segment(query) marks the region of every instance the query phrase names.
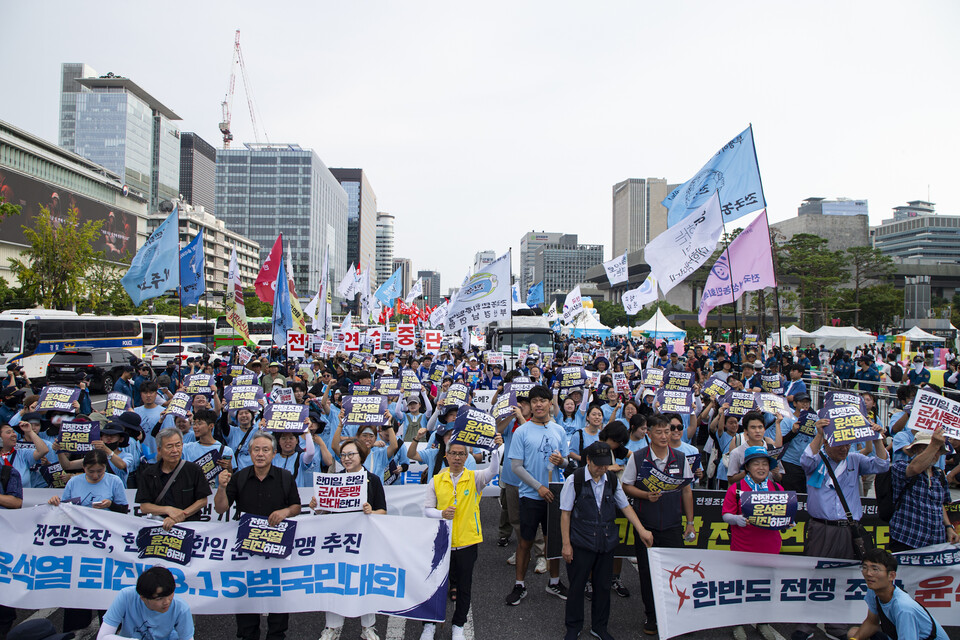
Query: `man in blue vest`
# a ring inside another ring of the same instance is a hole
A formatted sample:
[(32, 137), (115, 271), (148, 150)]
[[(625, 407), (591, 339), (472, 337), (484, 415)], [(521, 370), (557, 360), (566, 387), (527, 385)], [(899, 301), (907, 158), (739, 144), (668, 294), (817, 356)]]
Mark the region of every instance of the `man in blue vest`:
[(566, 629), (565, 640), (577, 640), (582, 629), (584, 620), (583, 601), (587, 580), (591, 579), (594, 593), (591, 608), (591, 634), (602, 640), (613, 640), (607, 629), (610, 607), (610, 594), (613, 572), (614, 553), (619, 542), (619, 527), (615, 522), (618, 509), (633, 525), (639, 538), (648, 548), (653, 542), (653, 536), (643, 526), (630, 506), (615, 474), (607, 471), (614, 462), (612, 451), (606, 442), (595, 442), (584, 450), (588, 466), (580, 468), (566, 479), (560, 497), (562, 550), (570, 583), (566, 605), (565, 621)]
[[(634, 453), (628, 461), (622, 479), (624, 491), (627, 495), (640, 500), (640, 523), (653, 534), (653, 546), (672, 548), (682, 548), (685, 535), (692, 540), (695, 535), (693, 515), (693, 498), (691, 484), (694, 475), (685, 455), (680, 451), (669, 447), (671, 425), (663, 416), (657, 414), (647, 417), (649, 446)], [(641, 582), (641, 593), (646, 615), (643, 631), (648, 635), (658, 634), (652, 586), (646, 546), (638, 541), (636, 547), (639, 574)], [(681, 520), (684, 514), (687, 522), (685, 531)], [(654, 485), (661, 487), (655, 490), (649, 490)]]

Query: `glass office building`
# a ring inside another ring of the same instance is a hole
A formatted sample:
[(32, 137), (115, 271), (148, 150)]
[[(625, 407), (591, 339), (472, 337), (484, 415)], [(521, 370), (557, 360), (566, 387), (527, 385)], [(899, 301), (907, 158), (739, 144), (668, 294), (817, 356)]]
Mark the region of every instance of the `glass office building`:
[(376, 287), (380, 281), (376, 273), (377, 247), (377, 207), (376, 196), (363, 168), (331, 168), (331, 172), (339, 181), (348, 195), (347, 263), (360, 266), (363, 270), (371, 272), (371, 287)]
[(318, 290), (324, 250), (329, 249), (329, 278), (336, 284), (347, 270), (347, 223), (348, 195), (315, 152), (292, 144), (246, 143), (244, 149), (231, 148), (217, 151), (216, 192), (216, 212), (229, 229), (259, 243), (261, 263), (267, 257), (279, 233), (284, 235), (284, 247), (289, 250), (297, 296), (310, 297)]

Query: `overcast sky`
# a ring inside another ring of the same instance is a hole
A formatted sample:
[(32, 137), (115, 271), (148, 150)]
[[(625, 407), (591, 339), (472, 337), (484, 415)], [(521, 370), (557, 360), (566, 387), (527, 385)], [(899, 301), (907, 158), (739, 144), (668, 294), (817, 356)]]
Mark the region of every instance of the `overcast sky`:
[[(478, 250), (513, 251), (517, 266), (520, 236), (531, 229), (579, 234), (581, 242), (602, 243), (611, 256), (611, 185), (629, 177), (664, 177), (676, 183), (690, 178), (718, 148), (752, 122), (771, 222), (794, 216), (806, 196), (868, 198), (872, 225), (890, 216), (891, 207), (930, 196), (940, 214), (960, 215), (958, 96), (960, 2), (939, 2), (565, 2), (385, 2), (368, 0), (351, 2), (4, 2), (0, 52), (5, 78), (0, 96), (0, 118), (51, 141), (57, 141), (60, 63), (86, 62), (99, 72), (128, 76), (182, 116), (181, 127), (220, 147), (218, 125), (229, 76), (234, 32), (237, 28), (263, 126), (271, 142), (290, 142), (314, 149), (328, 166), (365, 168), (382, 210), (397, 215), (396, 255), (413, 259), (414, 269), (439, 269), (443, 291), (460, 283)], [(254, 138), (239, 77), (232, 117), (237, 144)]]

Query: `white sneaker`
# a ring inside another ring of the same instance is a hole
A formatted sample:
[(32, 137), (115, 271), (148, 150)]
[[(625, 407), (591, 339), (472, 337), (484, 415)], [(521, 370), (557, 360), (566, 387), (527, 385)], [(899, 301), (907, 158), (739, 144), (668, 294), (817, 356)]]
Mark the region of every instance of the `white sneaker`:
[(436, 628), (436, 624), (432, 623), (425, 623), (419, 640), (434, 640)]
[(452, 625), (452, 629), (451, 640), (465, 640), (464, 631), (463, 627), (461, 626)]
[(516, 553), (514, 552), (507, 560), (507, 564), (510, 565), (516, 565)]
[(536, 562), (535, 573), (542, 574), (547, 572), (547, 563), (545, 558), (539, 557)]
[(319, 639), (320, 640), (339, 640), (342, 628), (332, 628), (328, 627), (323, 630)]
[(360, 640), (380, 640), (380, 639), (373, 626), (368, 627), (363, 627), (360, 634)]

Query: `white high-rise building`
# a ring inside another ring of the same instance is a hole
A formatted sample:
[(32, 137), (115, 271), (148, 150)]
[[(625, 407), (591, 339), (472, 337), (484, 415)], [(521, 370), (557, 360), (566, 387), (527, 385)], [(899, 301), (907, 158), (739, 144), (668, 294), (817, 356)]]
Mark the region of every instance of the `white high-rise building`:
[(394, 257), (394, 237), (395, 215), (385, 212), (377, 212), (376, 239), (376, 260), (377, 282), (381, 284), (387, 281), (394, 271), (393, 261)]

